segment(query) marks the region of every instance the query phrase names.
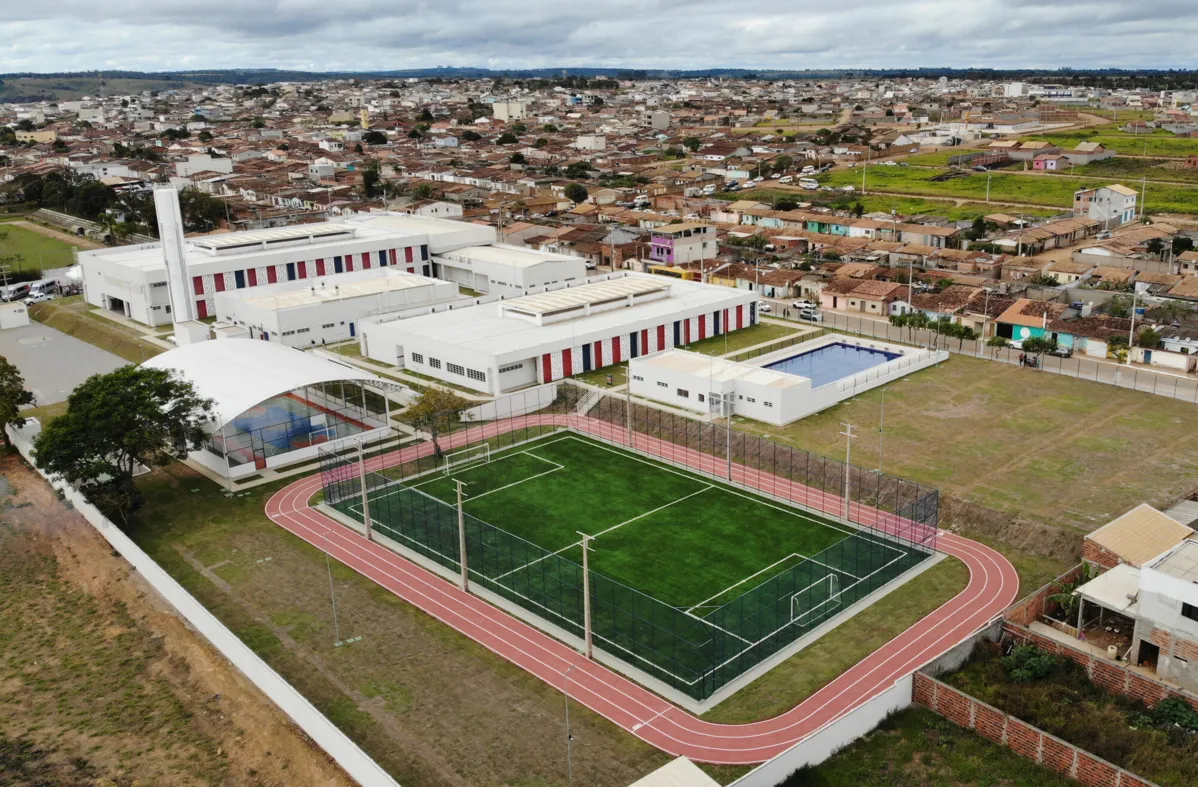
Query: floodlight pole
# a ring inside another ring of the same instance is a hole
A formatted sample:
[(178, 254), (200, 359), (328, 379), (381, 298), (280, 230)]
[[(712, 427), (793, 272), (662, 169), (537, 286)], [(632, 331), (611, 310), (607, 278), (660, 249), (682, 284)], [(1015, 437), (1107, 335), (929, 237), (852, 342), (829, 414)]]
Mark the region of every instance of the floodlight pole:
[(844, 430), (840, 434), (846, 437), (846, 453), (845, 466), (844, 489), (845, 504), (844, 505), (844, 520), (850, 521), (850, 504), (851, 498), (850, 494), (851, 452), (851, 440), (856, 436), (853, 432), (855, 425), (846, 423), (842, 423)]
[(578, 532), (582, 537), (583, 559), (582, 563), (583, 575), (584, 629), (585, 656), (590, 660), (593, 654), (589, 570), (589, 560), (590, 542), (593, 537), (580, 531)]
[(465, 527), (463, 503), (463, 491), (464, 483), (455, 478), (456, 490), (456, 499), (458, 519), (459, 539), (459, 549), (461, 576), (461, 586), (463, 591), (469, 592), (468, 566), (466, 544), (467, 544)]
[(342, 642), (339, 632), (339, 624), (335, 596), (333, 577), (331, 570), (331, 559), (329, 554), (326, 550), (326, 565), (328, 572), (332, 610), (335, 633), (335, 646), (340, 646)]
[(372, 526), (372, 518), (370, 513), (368, 489), (368, 482), (365, 464), (363, 440), (360, 436), (357, 441), (360, 482), (360, 490), (366, 536), (368, 540), (373, 541)]

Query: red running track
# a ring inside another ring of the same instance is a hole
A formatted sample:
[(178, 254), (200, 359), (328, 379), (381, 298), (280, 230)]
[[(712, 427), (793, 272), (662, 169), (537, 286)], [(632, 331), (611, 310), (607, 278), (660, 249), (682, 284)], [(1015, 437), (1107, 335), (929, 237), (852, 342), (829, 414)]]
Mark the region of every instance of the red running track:
[[(723, 764), (753, 764), (769, 760), (884, 690), (981, 628), (1016, 600), (1019, 580), (1012, 566), (1001, 554), (979, 543), (945, 532), (938, 533), (938, 549), (965, 562), (970, 572), (970, 582), (962, 592), (790, 710), (769, 720), (737, 725), (716, 724), (702, 720), (551, 637), (309, 507), (309, 499), (322, 488), (319, 474), (302, 479), (277, 492), (268, 502), (266, 512), (273, 521), (427, 613), (562, 691), (569, 680), (569, 696), (659, 749), (698, 761)], [(627, 433), (609, 423), (581, 416), (526, 416), (454, 433), (441, 441), (447, 449), (526, 426), (563, 425), (620, 443), (627, 443)], [(844, 500), (755, 470), (734, 466), (732, 480), (827, 511), (841, 512)], [(637, 448), (707, 472), (726, 473), (726, 465), (718, 459), (640, 434), (634, 436)], [(367, 469), (376, 470), (409, 461), (432, 452), (432, 445), (423, 443), (367, 460)], [(873, 512), (878, 526), (903, 530), (903, 524), (884, 512)], [(861, 508), (856, 515), (867, 516), (870, 510)]]

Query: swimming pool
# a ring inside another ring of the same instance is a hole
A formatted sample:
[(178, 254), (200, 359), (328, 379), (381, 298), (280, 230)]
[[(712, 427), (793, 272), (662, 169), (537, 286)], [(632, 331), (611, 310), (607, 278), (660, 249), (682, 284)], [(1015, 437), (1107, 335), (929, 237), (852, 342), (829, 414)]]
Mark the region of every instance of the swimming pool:
[(814, 389), (843, 378), (902, 357), (899, 353), (888, 352), (841, 342), (837, 342), (816, 348), (800, 354), (768, 364), (766, 368), (811, 379)]

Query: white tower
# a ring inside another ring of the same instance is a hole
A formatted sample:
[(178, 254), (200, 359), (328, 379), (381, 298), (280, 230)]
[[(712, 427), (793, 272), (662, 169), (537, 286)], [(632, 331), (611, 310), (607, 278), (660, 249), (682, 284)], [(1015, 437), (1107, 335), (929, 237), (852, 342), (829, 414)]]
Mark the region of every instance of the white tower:
[(175, 328), (176, 345), (180, 346), (208, 339), (208, 325), (196, 321), (196, 308), (192, 298), (184, 246), (185, 241), (184, 228), (177, 189), (171, 187), (154, 189), (154, 198), (158, 227), (167, 274), (168, 289)]

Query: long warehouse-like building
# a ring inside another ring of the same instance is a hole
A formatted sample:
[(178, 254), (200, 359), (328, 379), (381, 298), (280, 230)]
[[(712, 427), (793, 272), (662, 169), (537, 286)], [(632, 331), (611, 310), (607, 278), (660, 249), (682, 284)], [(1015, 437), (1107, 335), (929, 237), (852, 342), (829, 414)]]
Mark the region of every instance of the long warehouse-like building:
[(551, 288), (544, 292), (401, 319), (369, 318), (360, 323), (364, 356), (492, 395), (597, 369), (644, 355), (740, 329), (757, 323), (757, 293), (639, 273), (615, 273), (575, 286)]

